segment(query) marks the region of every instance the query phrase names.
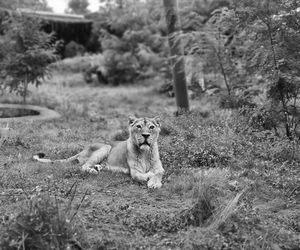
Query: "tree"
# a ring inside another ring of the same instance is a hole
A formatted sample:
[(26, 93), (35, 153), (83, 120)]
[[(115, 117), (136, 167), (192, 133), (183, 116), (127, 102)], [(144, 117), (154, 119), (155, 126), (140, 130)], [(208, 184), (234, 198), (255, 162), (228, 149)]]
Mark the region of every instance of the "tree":
[(58, 59), (58, 57), (55, 53), (56, 44), (54, 44), (52, 35), (41, 31), (41, 21), (21, 15), (14, 15), (6, 25), (4, 35), (0, 41), (0, 57), (1, 61), (0, 66), (0, 77), (1, 81), (0, 84), (2, 89), (6, 87), (15, 92), (23, 97), (23, 101), (25, 104), (28, 91), (28, 85), (33, 84), (37, 86), (41, 84), (43, 79), (50, 73), (48, 65)]
[(300, 49), (300, 37), (299, 30), (300, 16), (297, 10), (299, 6), (298, 1), (286, 0), (270, 0), (258, 1), (242, 0), (236, 2), (236, 13), (240, 20), (240, 26), (246, 33), (247, 39), (252, 41), (251, 45), (249, 49), (247, 71), (250, 72), (260, 73), (269, 83), (268, 99), (272, 102), (271, 108), (276, 111), (276, 118), (285, 124), (285, 133), (288, 138), (292, 139), (296, 133), (300, 120), (300, 111), (298, 102), (300, 93), (300, 70), (299, 63), (300, 57), (299, 53)]
[(174, 85), (174, 89), (176, 100), (177, 108), (177, 112), (180, 113), (184, 111), (189, 111), (189, 105), (186, 82), (184, 62), (183, 51), (180, 38), (177, 36), (180, 31), (180, 25), (178, 16), (177, 11), (177, 0), (163, 0), (164, 4), (166, 21), (168, 34), (168, 39), (172, 60), (173, 75)]
[[(238, 36), (233, 37), (233, 31), (236, 23), (233, 17), (234, 16), (234, 12), (226, 7), (223, 7), (212, 12), (209, 19), (201, 26), (200, 24), (198, 29), (181, 34), (182, 41), (185, 51), (185, 55), (191, 56), (204, 63), (204, 70), (208, 70), (218, 72), (222, 75), (229, 96), (230, 96), (234, 87), (234, 83), (239, 72), (235, 64), (237, 64), (237, 58), (235, 58), (233, 51), (238, 49)], [(191, 27), (195, 26), (189, 19), (186, 23), (186, 27)], [(200, 70), (196, 68), (193, 70)]]
[(88, 12), (87, 8), (89, 5), (89, 4), (88, 0), (70, 0), (68, 4), (68, 7), (70, 11), (70, 13), (77, 14), (86, 14)]

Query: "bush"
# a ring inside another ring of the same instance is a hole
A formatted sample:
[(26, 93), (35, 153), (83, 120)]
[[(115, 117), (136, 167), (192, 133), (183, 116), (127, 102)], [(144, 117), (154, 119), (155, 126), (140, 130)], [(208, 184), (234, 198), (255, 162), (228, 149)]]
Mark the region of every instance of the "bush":
[(161, 16), (160, 14), (156, 15), (153, 4), (157, 5), (157, 2), (127, 2), (122, 8), (110, 6), (110, 10), (104, 10), (100, 11), (98, 16), (93, 17), (95, 23), (93, 29), (94, 35), (99, 37), (101, 45), (102, 53), (104, 57), (104, 62), (98, 64), (98, 69), (106, 81), (116, 85), (122, 83), (131, 82), (138, 78), (145, 78), (153, 76), (161, 67), (162, 59), (168, 52), (166, 40), (161, 36), (159, 23)]
[(41, 196), (29, 200), (26, 207), (17, 216), (6, 223), (4, 232), (0, 237), (0, 248), (9, 250), (20, 249), (43, 249), (47, 250), (54, 249), (81, 249), (88, 244), (86, 244), (83, 233), (79, 227), (79, 226), (74, 223), (73, 217), (69, 218), (66, 215), (58, 206), (58, 201), (51, 199), (47, 196)]
[[(240, 34), (235, 31), (237, 24), (234, 11), (226, 7), (221, 7), (223, 4), (228, 5), (228, 1), (210, 1), (210, 3), (202, 4), (191, 4), (186, 8), (195, 12), (192, 16), (187, 13), (184, 13), (185, 24), (191, 31), (181, 35), (186, 56), (194, 58), (193, 59), (201, 65), (202, 63), (202, 69), (197, 68), (191, 68), (192, 73), (196, 74), (200, 71), (207, 73), (219, 73), (222, 77), (222, 84), (226, 89), (229, 96), (233, 94), (234, 95), (233, 91), (243, 80), (245, 73), (243, 55), (247, 49), (245, 41), (241, 39)], [(196, 22), (195, 18), (201, 18), (201, 13), (206, 6), (208, 12), (204, 20)], [(200, 27), (195, 28), (195, 23)]]
[(282, 0), (253, 2), (246, 0), (241, 1), (235, 1), (235, 8), (236, 16), (239, 20), (239, 32), (243, 33), (249, 44), (249, 48), (246, 57), (247, 61), (246, 68), (248, 72), (254, 72), (262, 75), (268, 83), (268, 98), (278, 107), (280, 107), (279, 113), (283, 115), (282, 123), (285, 128), (285, 134), (290, 139), (294, 139), (299, 121), (299, 108), (297, 104), (297, 99), (299, 99), (299, 91), (300, 87), (299, 74), (300, 70), (298, 62), (299, 58), (298, 54), (300, 37), (296, 23), (300, 22), (296, 4), (292, 1), (280, 1)]
[(104, 55), (104, 62), (103, 67), (105, 68), (105, 72), (103, 69), (101, 72), (105, 79), (109, 82), (115, 84), (113, 85), (117, 85), (120, 83), (124, 83), (131, 82), (135, 79), (136, 79), (139, 74), (138, 70), (140, 65), (139, 64), (137, 59), (132, 53), (128, 52), (123, 53), (121, 54), (117, 52), (114, 50), (106, 50), (103, 55)]
[(244, 107), (254, 107), (255, 105), (253, 102), (246, 97), (230, 94), (232, 95), (222, 95), (220, 99), (219, 104), (220, 108), (227, 109), (236, 109)]
[(70, 41), (65, 47), (64, 53), (64, 57), (66, 58), (78, 56), (82, 56), (85, 52), (85, 50), (84, 46), (79, 44), (74, 41)]
[(154, 71), (159, 69), (162, 63), (162, 59), (156, 54), (152, 50), (146, 43), (147, 39), (147, 36), (152, 36), (146, 30), (139, 31), (127, 30), (121, 38), (105, 32), (107, 34), (102, 37), (102, 45), (104, 62), (98, 67), (104, 77), (110, 82), (116, 85), (120, 83), (132, 82), (134, 79), (149, 77), (153, 75)]

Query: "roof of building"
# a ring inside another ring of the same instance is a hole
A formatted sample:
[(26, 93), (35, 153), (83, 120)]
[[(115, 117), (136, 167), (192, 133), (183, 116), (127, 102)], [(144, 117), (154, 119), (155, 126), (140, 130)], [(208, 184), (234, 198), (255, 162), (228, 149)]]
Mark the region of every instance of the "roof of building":
[(84, 15), (64, 14), (60, 14), (51, 12), (43, 11), (36, 11), (29, 9), (17, 9), (16, 11), (26, 15), (40, 18), (44, 20), (60, 22), (73, 23), (91, 23), (92, 21), (85, 18)]

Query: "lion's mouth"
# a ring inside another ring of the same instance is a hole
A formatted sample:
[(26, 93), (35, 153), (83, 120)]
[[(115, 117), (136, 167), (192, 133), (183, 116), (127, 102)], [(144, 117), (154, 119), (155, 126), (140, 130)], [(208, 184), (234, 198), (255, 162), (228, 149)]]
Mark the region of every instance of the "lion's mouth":
[(149, 142), (145, 140), (144, 142), (140, 143), (139, 147), (140, 145), (140, 147), (145, 146), (149, 146), (150, 148), (150, 143)]

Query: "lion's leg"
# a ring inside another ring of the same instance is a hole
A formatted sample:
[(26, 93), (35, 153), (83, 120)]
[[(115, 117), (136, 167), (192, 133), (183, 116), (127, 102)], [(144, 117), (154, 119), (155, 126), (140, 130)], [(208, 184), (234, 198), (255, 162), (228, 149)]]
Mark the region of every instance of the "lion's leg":
[(106, 146), (106, 144), (102, 143), (95, 143), (86, 147), (80, 152), (78, 154), (67, 159), (67, 161), (70, 161), (77, 160), (79, 164), (83, 164), (86, 163), (93, 153), (104, 146)]
[(143, 173), (137, 170), (133, 169), (131, 169), (130, 172), (131, 177), (136, 180), (141, 182), (145, 182), (147, 181), (155, 175), (151, 172)]
[(82, 170), (91, 173), (96, 174), (99, 172), (93, 167), (97, 164), (99, 164), (103, 162), (108, 156), (112, 147), (109, 145), (105, 145), (103, 146), (92, 153), (85, 164), (81, 167)]
[(162, 178), (164, 173), (164, 169), (163, 169), (161, 161), (159, 159), (154, 165), (153, 170), (152, 168), (153, 176), (148, 180), (147, 184), (148, 188), (160, 188), (162, 185)]
[(163, 173), (158, 173), (154, 175), (149, 179), (149, 181), (147, 183), (148, 188), (160, 188), (162, 185), (162, 181)]
[(105, 167), (105, 169), (113, 172), (117, 172), (127, 174), (129, 174), (129, 169), (122, 167), (116, 166), (112, 166), (107, 164)]

